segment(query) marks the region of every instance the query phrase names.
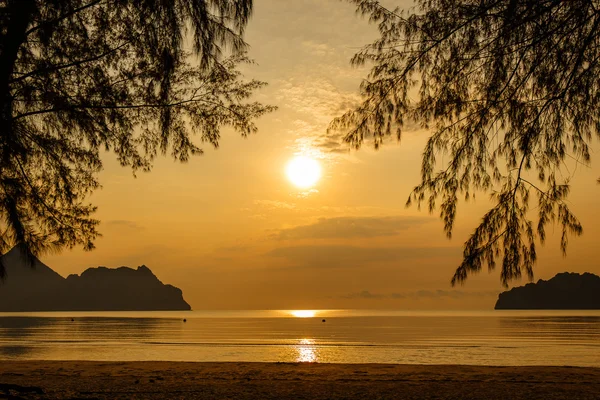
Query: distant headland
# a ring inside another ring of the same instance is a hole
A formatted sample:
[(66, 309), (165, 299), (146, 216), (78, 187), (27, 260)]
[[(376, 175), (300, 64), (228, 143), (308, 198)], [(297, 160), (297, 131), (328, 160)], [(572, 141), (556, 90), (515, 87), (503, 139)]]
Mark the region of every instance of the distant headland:
[(578, 309), (600, 309), (600, 277), (590, 273), (579, 274), (565, 272), (556, 275), (548, 281), (540, 280), (536, 283), (531, 283), (500, 293), (494, 309), (553, 309), (557, 310)]
[(18, 245), (1, 257), (6, 269), (6, 280), (0, 283), (0, 312), (63, 311), (146, 311), (191, 310), (190, 305), (183, 299), (182, 290), (171, 285), (164, 284), (144, 265), (134, 269), (126, 267), (111, 269), (105, 267), (89, 268), (80, 275), (71, 274), (66, 279), (34, 257), (32, 266)]

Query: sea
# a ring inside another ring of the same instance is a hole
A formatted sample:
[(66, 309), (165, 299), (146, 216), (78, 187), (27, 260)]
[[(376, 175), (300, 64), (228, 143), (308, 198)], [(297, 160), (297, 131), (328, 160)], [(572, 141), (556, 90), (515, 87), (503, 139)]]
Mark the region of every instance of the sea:
[(258, 310), (252, 311), (113, 312), (72, 312), (0, 313), (0, 360), (186, 361), (191, 362), (245, 361), (276, 362), (439, 364), (592, 366), (600, 368), (600, 311), (400, 311), (378, 310)]

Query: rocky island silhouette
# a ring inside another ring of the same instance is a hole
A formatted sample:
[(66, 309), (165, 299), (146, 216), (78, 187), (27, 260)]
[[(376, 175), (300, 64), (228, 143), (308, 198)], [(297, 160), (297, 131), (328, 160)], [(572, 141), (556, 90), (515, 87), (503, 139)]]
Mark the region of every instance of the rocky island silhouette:
[(536, 283), (531, 283), (500, 293), (494, 309), (531, 309), (578, 310), (600, 309), (600, 277), (591, 273), (582, 274), (565, 272), (558, 274), (547, 281), (541, 279)]
[(112, 269), (104, 267), (89, 268), (80, 275), (73, 274), (65, 278), (34, 257), (32, 265), (21, 248), (17, 245), (1, 258), (6, 270), (6, 277), (0, 284), (0, 312), (63, 311), (148, 311), (191, 310), (190, 306), (183, 298), (182, 290), (169, 284), (163, 284), (145, 264), (135, 269), (127, 267)]

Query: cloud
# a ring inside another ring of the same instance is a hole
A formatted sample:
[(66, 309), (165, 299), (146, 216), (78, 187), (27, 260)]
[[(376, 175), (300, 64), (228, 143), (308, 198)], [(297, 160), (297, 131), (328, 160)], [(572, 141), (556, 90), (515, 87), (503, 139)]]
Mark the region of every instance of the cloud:
[(367, 290), (363, 290), (363, 291), (342, 296), (342, 298), (351, 299), (378, 299), (385, 298), (388, 296), (381, 294), (376, 294), (372, 293)]
[(128, 220), (109, 220), (103, 223), (108, 227), (126, 228), (130, 229), (139, 230), (141, 230), (145, 228), (134, 221)]
[(465, 296), (465, 292), (459, 291), (437, 290), (433, 291), (427, 290), (420, 290), (410, 294), (411, 297), (424, 298), (438, 298), (447, 297), (456, 298), (460, 298)]
[(232, 253), (239, 253), (249, 251), (247, 250), (251, 247), (248, 246), (240, 245), (235, 245), (231, 246), (227, 246), (218, 248), (219, 251), (227, 252)]
[(284, 105), (299, 113), (310, 115), (314, 118), (302, 121), (307, 122), (315, 119), (315, 117), (328, 123), (332, 117), (360, 103), (360, 95), (355, 92), (351, 92), (343, 91), (334, 85), (331, 80), (322, 78), (312, 79), (298, 79), (292, 78), (282, 82), (277, 95), (277, 99)]
[(307, 198), (310, 196), (312, 196), (317, 194), (320, 192), (316, 189), (309, 189), (309, 190), (298, 192), (295, 197), (300, 198)]
[[(303, 148), (312, 148), (320, 150), (323, 154), (344, 154), (350, 152), (351, 146), (343, 140), (347, 130), (333, 130), (329, 132), (327, 130), (332, 120), (351, 110), (356, 109), (364, 100), (356, 90), (348, 91), (334, 84), (333, 80), (320, 77), (313, 77), (313, 79), (301, 78), (291, 78), (280, 81), (276, 97), (279, 103), (283, 107), (294, 111), (298, 117), (292, 122), (289, 132), (297, 136), (296, 146)], [(401, 129), (401, 134), (424, 131), (420, 124), (406, 118)], [(393, 144), (398, 142), (394, 125), (392, 135), (384, 137), (382, 144)], [(372, 137), (368, 136), (365, 139), (365, 146), (372, 146)]]
[(473, 291), (451, 290), (439, 290), (424, 290), (404, 292), (398, 292), (389, 294), (373, 293), (367, 290), (363, 290), (359, 292), (352, 293), (345, 295), (339, 297), (349, 299), (421, 299), (425, 298), (432, 299), (448, 298), (455, 299), (459, 299), (469, 297), (496, 297), (499, 293), (496, 291)]
[(458, 299), (468, 297), (483, 297), (498, 296), (498, 291), (473, 291), (451, 290), (443, 290), (439, 289), (437, 290), (424, 290), (395, 293), (391, 293), (391, 297), (397, 299), (411, 298), (416, 299), (428, 298), (432, 299), (447, 298)]
[(460, 247), (365, 247), (338, 245), (325, 245), (319, 246), (307, 245), (303, 246), (284, 247), (276, 248), (267, 253), (267, 256), (280, 258), (297, 267), (322, 268), (358, 267), (373, 263), (386, 262), (400, 263), (416, 259), (426, 259), (453, 256), (460, 254)]
[[(249, 214), (253, 217), (258, 217), (265, 218), (268, 216), (267, 211), (288, 211), (298, 213), (313, 213), (313, 215), (346, 215), (359, 214), (388, 213), (392, 212), (390, 209), (372, 206), (341, 206), (321, 205), (313, 207), (300, 203), (300, 200), (309, 196), (318, 195), (319, 191), (315, 189), (310, 189), (305, 191), (287, 194), (287, 198), (291, 199), (291, 201), (256, 199), (252, 200), (252, 204), (247, 207), (240, 207), (239, 211)], [(272, 237), (279, 233), (280, 229), (272, 229)]]
[[(296, 146), (318, 149), (324, 153), (342, 154), (349, 152), (349, 146), (344, 142), (341, 133), (327, 133), (327, 128), (332, 119), (359, 104), (361, 97), (356, 91), (345, 91), (334, 85), (331, 80), (313, 76), (312, 79), (299, 79), (291, 78), (280, 82), (277, 98), (278, 102), (283, 107), (294, 111), (299, 116), (293, 122), (289, 132), (300, 138), (296, 141)], [(312, 43), (304, 45), (319, 51), (328, 49), (325, 45), (319, 45)]]
[(497, 296), (499, 292), (495, 291), (473, 291), (451, 290), (441, 290), (439, 289), (434, 291), (428, 290), (420, 290), (415, 292), (403, 293), (394, 293), (391, 295), (404, 295), (405, 297), (426, 298), (444, 298), (444, 297), (457, 299), (467, 297), (482, 297)]
[(350, 217), (320, 218), (316, 223), (280, 230), (274, 237), (281, 240), (288, 240), (310, 238), (368, 238), (388, 236), (395, 236), (401, 232), (426, 223), (432, 218), (422, 217), (396, 216), (388, 216), (384, 217)]
[(342, 135), (338, 134), (332, 134), (321, 138), (318, 142), (319, 146), (324, 149), (331, 151), (335, 151), (340, 150), (344, 152), (347, 152), (351, 149), (347, 148), (340, 148), (342, 141)]
[(336, 54), (334, 50), (328, 44), (311, 40), (304, 40), (301, 44), (304, 50), (311, 55), (316, 56), (323, 56), (334, 55)]
[(292, 203), (285, 202), (272, 200), (254, 200), (254, 204), (262, 206), (269, 209), (286, 209), (291, 210), (296, 208), (296, 204)]

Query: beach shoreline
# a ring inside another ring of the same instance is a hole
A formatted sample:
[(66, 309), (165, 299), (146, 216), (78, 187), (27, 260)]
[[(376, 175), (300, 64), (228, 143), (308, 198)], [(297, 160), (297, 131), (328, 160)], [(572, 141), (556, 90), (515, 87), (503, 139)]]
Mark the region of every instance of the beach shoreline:
[(0, 398), (23, 399), (432, 399), (600, 399), (600, 368), (586, 367), (537, 366), (501, 366), (374, 364), (276, 363), (244, 362), (166, 362), (160, 361), (124, 362), (68, 361), (17, 361), (3, 360), (0, 364)]

